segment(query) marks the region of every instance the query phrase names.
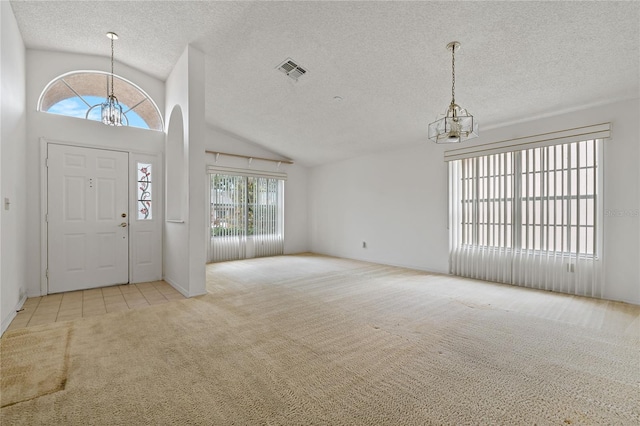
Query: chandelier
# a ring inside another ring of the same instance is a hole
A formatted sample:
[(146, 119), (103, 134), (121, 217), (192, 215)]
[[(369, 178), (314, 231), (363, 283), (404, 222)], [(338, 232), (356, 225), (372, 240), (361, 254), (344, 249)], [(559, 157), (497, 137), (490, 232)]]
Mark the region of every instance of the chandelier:
[(105, 102), (90, 107), (86, 114), (86, 118), (88, 118), (90, 112), (96, 107), (100, 106), (101, 112), (101, 120), (103, 124), (111, 126), (128, 126), (128, 120), (114, 93), (114, 40), (118, 40), (118, 35), (113, 32), (109, 32), (105, 35), (111, 40), (111, 72), (110, 74), (111, 80), (109, 85), (109, 75), (107, 78), (107, 97)]
[(452, 99), (450, 104), (444, 114), (439, 116), (437, 120), (429, 124), (428, 129), (428, 138), (434, 142), (439, 143), (458, 143), (478, 136), (478, 125), (473, 116), (465, 109), (455, 103), (455, 51), (460, 49), (460, 42), (454, 41), (447, 44), (446, 48), (452, 52)]

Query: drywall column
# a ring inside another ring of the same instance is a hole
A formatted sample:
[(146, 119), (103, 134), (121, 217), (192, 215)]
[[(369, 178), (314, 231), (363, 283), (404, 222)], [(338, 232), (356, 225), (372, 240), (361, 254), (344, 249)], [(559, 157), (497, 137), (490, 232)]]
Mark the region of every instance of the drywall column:
[(0, 312), (1, 328), (0, 333), (5, 331), (26, 297), (26, 218), (27, 214), (26, 203), (26, 175), (27, 171), (26, 158), (26, 70), (25, 47), (9, 2), (0, 2), (0, 18), (1, 22), (0, 43), (1, 47), (0, 72), (1, 87), (0, 96), (0, 126), (1, 130), (0, 159), (1, 168), (0, 177), (1, 196), (0, 201), (1, 216), (0, 227), (1, 242), (0, 247)]
[[(168, 189), (165, 199), (167, 204), (165, 225), (164, 256), (164, 279), (186, 296), (193, 296), (205, 293), (205, 273), (206, 251), (204, 230), (206, 193), (205, 182), (204, 149), (205, 124), (204, 119), (204, 55), (195, 48), (188, 46), (176, 64), (166, 82), (166, 103), (167, 131), (166, 152), (179, 152), (181, 156), (166, 156), (165, 168), (168, 179), (178, 179), (164, 185)], [(182, 152), (178, 146), (182, 142)], [(181, 126), (182, 137), (179, 136)]]
[(208, 194), (205, 183), (206, 177), (205, 169), (204, 140), (206, 135), (205, 112), (205, 65), (204, 54), (190, 45), (188, 49), (189, 55), (189, 119), (188, 123), (189, 131), (189, 188), (189, 297), (206, 293), (206, 236), (205, 232)]

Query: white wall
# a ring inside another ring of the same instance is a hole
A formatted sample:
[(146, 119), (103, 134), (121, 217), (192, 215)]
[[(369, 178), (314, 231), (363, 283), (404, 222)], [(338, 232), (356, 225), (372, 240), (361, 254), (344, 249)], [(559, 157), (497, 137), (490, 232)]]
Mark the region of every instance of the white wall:
[[(312, 252), (441, 272), (448, 271), (446, 189), (446, 166), (442, 159), (442, 151), (439, 146), (424, 144), (357, 158), (311, 169), (309, 187), (310, 236)], [(367, 248), (361, 247), (364, 241)]]
[[(0, 177), (1, 198), (0, 245), (0, 315), (1, 325), (0, 334), (4, 332), (15, 315), (16, 311), (22, 304), (26, 295), (26, 281), (27, 259), (26, 243), (24, 237), (27, 227), (27, 203), (26, 196), (28, 189), (26, 183), (28, 172), (26, 157), (25, 48), (9, 2), (2, 1), (0, 5), (0, 43), (1, 47), (0, 68), (1, 89), (0, 94), (0, 162), (1, 166)], [(11, 201), (8, 211), (4, 205), (5, 197)]]
[[(187, 202), (181, 210), (183, 215), (182, 219), (173, 218), (165, 223), (164, 260), (164, 279), (188, 297), (206, 293), (205, 282), (206, 244), (204, 231), (206, 224), (205, 220), (206, 204), (204, 153), (205, 125), (204, 118), (204, 55), (195, 48), (188, 46), (174, 67), (166, 83), (166, 116), (170, 116), (176, 105), (182, 110), (183, 126), (184, 158), (185, 164), (184, 171), (187, 184), (185, 199), (180, 192), (167, 194), (167, 204)], [(172, 159), (167, 158), (166, 169), (171, 167)], [(171, 129), (167, 129), (167, 133), (173, 133)]]
[[(248, 159), (220, 155), (217, 160), (213, 154), (207, 154), (206, 163), (249, 170), (278, 171), (287, 174), (284, 197), (285, 203), (284, 218), (285, 216), (284, 231), (285, 238), (284, 247), (284, 253), (288, 254), (305, 252), (309, 250), (308, 243), (308, 198), (307, 193), (308, 169), (302, 165), (294, 164), (281, 164), (278, 168), (278, 163), (253, 159), (250, 164)], [(285, 159), (285, 158), (243, 138), (212, 127), (208, 125), (205, 146), (206, 150), (239, 155), (252, 156), (274, 159)]]
[[(448, 272), (447, 189), (446, 165), (443, 160), (444, 147), (429, 142), (425, 136), (425, 143), (418, 145), (408, 145), (403, 148), (313, 168), (309, 177), (309, 219), (311, 250), (320, 253), (440, 272)], [(640, 304), (640, 240), (640, 219), (637, 213), (640, 209), (640, 177), (638, 164), (640, 141), (637, 122), (640, 115), (640, 101), (636, 99), (485, 131), (471, 144), (478, 144), (610, 121), (613, 127), (613, 138), (605, 142), (605, 186), (604, 209), (615, 213), (605, 217), (604, 259), (605, 263), (605, 298)], [(362, 248), (362, 241), (367, 241), (367, 248)]]
[[(27, 274), (27, 289), (29, 297), (41, 295), (40, 269), (41, 255), (41, 203), (40, 199), (41, 183), (40, 154), (40, 138), (44, 137), (48, 140), (93, 146), (101, 148), (113, 148), (133, 152), (162, 154), (164, 150), (164, 133), (129, 127), (115, 127), (105, 126), (99, 122), (45, 113), (37, 111), (37, 103), (42, 90), (50, 81), (64, 73), (76, 70), (107, 70), (111, 60), (107, 57), (103, 57), (27, 49), (26, 55), (26, 78), (27, 133), (26, 154), (29, 170), (26, 181), (27, 203), (27, 223), (26, 238), (29, 267)], [(115, 72), (138, 85), (150, 95), (162, 111), (164, 107), (164, 83), (128, 66), (116, 63)]]

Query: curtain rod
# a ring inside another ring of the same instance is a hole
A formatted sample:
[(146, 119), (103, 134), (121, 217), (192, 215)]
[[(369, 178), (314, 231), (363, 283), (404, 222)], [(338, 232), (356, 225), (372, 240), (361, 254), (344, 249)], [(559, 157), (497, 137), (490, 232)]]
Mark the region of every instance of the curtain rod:
[(281, 160), (259, 157), (255, 156), (251, 156), (236, 154), (226, 153), (222, 152), (205, 150), (205, 153), (213, 154), (216, 155), (216, 160), (219, 155), (223, 155), (227, 156), (250, 159), (248, 161), (255, 160), (260, 160), (288, 164), (294, 164), (294, 160), (286, 159)]

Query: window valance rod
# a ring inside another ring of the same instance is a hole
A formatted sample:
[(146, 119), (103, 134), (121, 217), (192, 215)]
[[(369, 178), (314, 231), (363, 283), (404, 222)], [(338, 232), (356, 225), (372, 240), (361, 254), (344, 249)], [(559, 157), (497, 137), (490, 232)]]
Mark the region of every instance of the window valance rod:
[(252, 160), (259, 160), (272, 162), (286, 164), (294, 164), (294, 161), (289, 159), (282, 159), (282, 160), (266, 158), (254, 156), (250, 156), (237, 154), (227, 153), (215, 151), (205, 150), (205, 153), (212, 154), (216, 155), (216, 160), (221, 155), (248, 159), (251, 163)]
[(445, 151), (444, 156), (445, 161), (449, 161), (494, 154), (555, 145), (564, 144), (594, 139), (607, 139), (611, 137), (611, 123), (607, 122), (593, 125), (589, 125), (563, 130), (527, 136), (475, 145), (469, 145), (461, 148), (449, 149)]

